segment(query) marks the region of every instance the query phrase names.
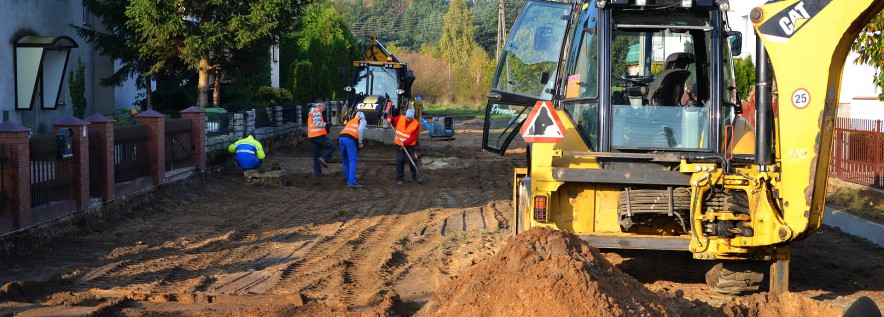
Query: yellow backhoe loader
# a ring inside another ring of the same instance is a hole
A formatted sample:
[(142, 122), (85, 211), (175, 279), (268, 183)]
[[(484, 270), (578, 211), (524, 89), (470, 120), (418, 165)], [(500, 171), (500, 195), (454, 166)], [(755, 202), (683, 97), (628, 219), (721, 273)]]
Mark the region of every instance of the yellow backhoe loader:
[(369, 43), (363, 51), (363, 60), (352, 62), (355, 69), (351, 83), (345, 88), (348, 93), (347, 104), (350, 111), (342, 117), (343, 121), (349, 120), (358, 111), (362, 111), (365, 115), (368, 123), (374, 125), (383, 125), (383, 116), (395, 116), (407, 109), (411, 96), (411, 88), (415, 78), (413, 70), (407, 67), (406, 63), (399, 61), (373, 34), (369, 39)]
[[(752, 10), (749, 16), (759, 37), (757, 56), (757, 127), (751, 127), (741, 117), (731, 57), (740, 54), (742, 35), (729, 29), (726, 16), (728, 0), (608, 0), (557, 2), (529, 0), (514, 24), (500, 59), (488, 98), (482, 148), (502, 154), (520, 130), (543, 142), (529, 143), (527, 168), (515, 169), (513, 191), (516, 233), (539, 226), (571, 231), (600, 248), (690, 251), (694, 259), (720, 261), (705, 277), (711, 289), (725, 293), (757, 291), (769, 264), (771, 292), (787, 292), (790, 243), (807, 237), (821, 226), (841, 73), (851, 44), (867, 22), (884, 7), (884, 0), (775, 0)], [(531, 112), (539, 102), (548, 102), (555, 115)], [(779, 97), (776, 113), (771, 105), (773, 96)]]

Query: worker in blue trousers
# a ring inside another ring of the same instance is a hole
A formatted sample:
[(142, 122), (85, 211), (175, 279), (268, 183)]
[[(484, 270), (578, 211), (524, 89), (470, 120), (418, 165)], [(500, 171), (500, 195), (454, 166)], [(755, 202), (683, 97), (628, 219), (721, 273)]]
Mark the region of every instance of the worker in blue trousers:
[(228, 153), (235, 153), (235, 161), (238, 166), (244, 170), (256, 169), (259, 168), (265, 156), (261, 143), (255, 139), (251, 134), (245, 138), (239, 140), (232, 144), (228, 148)]
[(347, 183), (350, 188), (358, 189), (364, 186), (356, 181), (356, 172), (358, 164), (358, 150), (363, 148), (363, 142), (364, 130), (367, 124), (363, 112), (357, 112), (355, 116), (349, 120), (339, 135), (339, 142), (343, 164), (343, 172)]

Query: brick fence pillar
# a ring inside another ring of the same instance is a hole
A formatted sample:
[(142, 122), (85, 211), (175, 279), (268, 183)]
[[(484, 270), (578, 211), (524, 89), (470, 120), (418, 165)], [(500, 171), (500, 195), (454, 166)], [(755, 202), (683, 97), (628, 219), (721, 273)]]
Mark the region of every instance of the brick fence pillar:
[(113, 121), (100, 114), (96, 114), (84, 119), (90, 123), (90, 129), (97, 133), (97, 144), (90, 144), (90, 147), (97, 148), (97, 157), (90, 157), (90, 160), (94, 160), (98, 162), (98, 175), (90, 175), (94, 178), (97, 177), (100, 181), (98, 192), (90, 194), (101, 197), (103, 201), (109, 201), (115, 197), (114, 150), (114, 128)]
[(71, 129), (72, 148), (73, 156), (70, 160), (72, 161), (67, 170), (72, 181), (72, 196), (77, 204), (77, 208), (82, 209), (88, 207), (91, 196), (89, 192), (89, 183), (90, 179), (89, 172), (89, 149), (88, 126), (89, 123), (72, 116), (69, 116), (59, 121), (54, 123), (54, 132), (57, 134), (60, 129)]
[(3, 163), (5, 165), (3, 170), (4, 186), (9, 198), (7, 207), (13, 216), (14, 228), (18, 229), (30, 226), (31, 222), (30, 172), (29, 129), (10, 121), (5, 121), (0, 126), (0, 143), (5, 144), (6, 158)]
[(150, 175), (156, 185), (164, 183), (165, 169), (165, 115), (151, 109), (136, 115), (136, 120), (138, 124), (144, 124), (148, 125), (149, 133), (149, 151), (148, 155)]
[(207, 132), (206, 121), (206, 115), (204, 109), (192, 106), (180, 112), (182, 118), (191, 120), (191, 137), (192, 141), (191, 158), (193, 167), (202, 171), (206, 170), (207, 160), (206, 147), (207, 141), (206, 130)]

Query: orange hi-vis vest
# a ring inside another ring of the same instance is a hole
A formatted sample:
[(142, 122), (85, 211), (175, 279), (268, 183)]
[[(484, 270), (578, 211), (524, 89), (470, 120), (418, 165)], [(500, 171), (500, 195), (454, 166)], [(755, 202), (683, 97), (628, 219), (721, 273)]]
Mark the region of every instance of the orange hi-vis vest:
[(361, 117), (355, 116), (350, 120), (348, 122), (340, 133), (340, 136), (348, 135), (352, 137), (356, 140), (358, 140), (358, 128), (360, 123)]
[[(396, 136), (394, 140), (397, 145), (402, 145), (402, 142), (406, 140), (413, 135), (417, 134), (420, 126), (418, 121), (415, 118), (411, 123), (407, 123), (407, 120), (403, 115), (397, 122), (395, 130)], [(404, 145), (406, 146), (415, 146), (417, 137), (415, 139)]]
[[(317, 136), (327, 135), (327, 130), (323, 127), (316, 126), (313, 120), (314, 113), (318, 112), (320, 110), (316, 109), (309, 113), (307, 120), (308, 126), (307, 133), (308, 131), (308, 138), (319, 137)], [(320, 121), (324, 123), (324, 120), (320, 114)]]

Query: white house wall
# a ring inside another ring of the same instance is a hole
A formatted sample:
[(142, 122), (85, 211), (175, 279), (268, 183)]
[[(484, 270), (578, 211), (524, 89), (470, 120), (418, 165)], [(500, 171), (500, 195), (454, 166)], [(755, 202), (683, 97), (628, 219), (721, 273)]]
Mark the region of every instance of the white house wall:
[[(851, 116), (874, 114), (879, 119), (884, 119), (884, 111), (873, 109), (877, 107), (884, 109), (884, 103), (870, 98), (878, 95), (881, 90), (873, 84), (873, 79), (877, 71), (869, 65), (857, 65), (853, 62), (858, 54), (852, 53), (846, 58), (843, 74), (839, 101), (845, 109), (853, 108), (853, 111), (839, 111), (840, 114), (845, 115), (852, 112)], [(748, 16), (752, 8), (764, 4), (767, 0), (730, 0), (731, 9), (728, 13), (728, 20), (732, 30), (742, 32), (743, 38), (742, 56), (751, 55), (754, 60), (756, 45), (756, 37), (751, 23)]]
[(114, 65), (106, 58), (100, 56), (86, 40), (78, 36), (70, 24), (81, 26), (89, 26), (93, 19), (84, 15), (84, 9), (80, 1), (66, 0), (0, 0), (0, 40), (4, 48), (0, 49), (0, 101), (0, 112), (17, 123), (21, 123), (21, 113), (14, 110), (15, 92), (13, 49), (12, 37), (18, 30), (27, 28), (42, 36), (68, 36), (75, 40), (80, 48), (72, 48), (62, 87), (61, 101), (67, 105), (59, 108), (59, 112), (70, 111), (71, 100), (68, 87), (68, 73), (76, 68), (78, 59), (85, 64), (87, 114), (99, 113), (112, 114), (115, 104), (120, 101), (115, 100), (115, 92), (134, 90), (134, 85), (115, 88), (100, 87), (97, 80), (113, 73)]

